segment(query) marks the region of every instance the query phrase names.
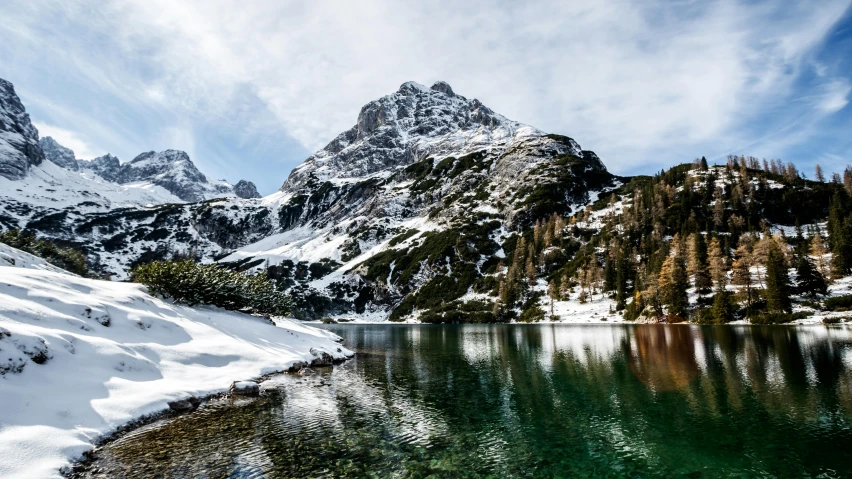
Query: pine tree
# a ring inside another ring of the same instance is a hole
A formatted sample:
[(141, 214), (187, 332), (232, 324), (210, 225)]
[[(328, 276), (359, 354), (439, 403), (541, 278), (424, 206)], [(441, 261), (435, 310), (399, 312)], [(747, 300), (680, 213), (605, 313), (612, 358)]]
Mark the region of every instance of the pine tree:
[(852, 196), (852, 166), (848, 166), (844, 171), (843, 181), (844, 187), (848, 195)]
[(819, 164), (815, 164), (815, 175), (816, 181), (821, 182), (825, 182), (825, 179), (822, 168)]
[(730, 299), (730, 294), (723, 286), (721, 287), (717, 286), (714, 297), (713, 305), (711, 309), (711, 316), (714, 323), (723, 324), (730, 322), (734, 319), (733, 310)]
[(722, 188), (717, 188), (714, 193), (713, 198), (714, 203), (713, 208), (713, 216), (714, 224), (717, 228), (721, 228), (725, 223), (725, 206), (724, 193)]
[(750, 310), (754, 297), (754, 293), (752, 288), (753, 284), (750, 270), (753, 262), (752, 255), (752, 245), (749, 236), (744, 235), (740, 239), (738, 246), (735, 252), (735, 259), (732, 265), (732, 283), (741, 287), (746, 304), (747, 310)]
[(603, 273), (604, 281), (604, 286), (603, 290), (608, 292), (616, 289), (617, 272), (614, 264), (614, 259), (608, 254), (605, 260), (604, 275)]
[(814, 259), (818, 270), (824, 278), (828, 278), (829, 272), (828, 264), (825, 259), (825, 256), (828, 252), (824, 239), (819, 234), (815, 234), (810, 243), (809, 253)]
[(566, 271), (563, 275), (560, 282), (559, 290), (560, 298), (564, 299), (568, 299), (570, 292), (570, 279)]
[(702, 155), (700, 162), (700, 167), (701, 171), (707, 171), (709, 167), (708, 168), (708, 163), (705, 157), (703, 156)]
[(672, 242), (672, 248), (663, 263), (658, 278), (658, 286), (663, 303), (668, 307), (668, 313), (682, 318), (686, 317), (688, 305), (687, 289), (688, 285), (688, 280), (684, 255), (683, 246), (678, 235), (676, 235)]
[(828, 227), (829, 233), (829, 242), (831, 246), (832, 255), (831, 262), (831, 273), (833, 278), (839, 278), (848, 274), (852, 268), (852, 233), (852, 225), (850, 225), (850, 218), (846, 218), (845, 204), (845, 200), (840, 192), (837, 192), (832, 199), (829, 211)]
[(799, 256), (797, 264), (796, 275), (796, 290), (798, 294), (813, 297), (827, 294), (827, 284), (825, 279), (815, 266), (812, 261), (807, 255)]
[(783, 253), (777, 243), (773, 242), (769, 249), (766, 266), (766, 288), (767, 306), (770, 311), (775, 312), (784, 312), (789, 313), (792, 308), (790, 296), (790, 282), (787, 267)]
[(717, 237), (715, 237), (711, 240), (708, 252), (708, 257), (711, 279), (717, 286), (721, 285), (724, 287), (726, 283), (726, 270), (725, 257), (722, 251), (721, 245)]

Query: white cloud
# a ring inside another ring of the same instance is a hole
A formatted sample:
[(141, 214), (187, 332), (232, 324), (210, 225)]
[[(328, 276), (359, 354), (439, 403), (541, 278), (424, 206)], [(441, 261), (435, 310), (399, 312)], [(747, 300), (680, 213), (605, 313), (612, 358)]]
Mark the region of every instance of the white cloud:
[(835, 113), (845, 107), (849, 103), (847, 98), (852, 90), (852, 86), (846, 79), (835, 79), (823, 86), (824, 92), (818, 97), (818, 101), (816, 105), (819, 110), (827, 114)]
[[(76, 74), (138, 108), (167, 110), (186, 121), (211, 121), (237, 129), (256, 126), (233, 114), (235, 96), (250, 89), (274, 115), (282, 130), (313, 151), (353, 124), (359, 108), (368, 101), (388, 93), (404, 81), (447, 80), (459, 94), (476, 97), (508, 117), (576, 138), (584, 147), (596, 150), (617, 171), (652, 162), (670, 163), (715, 149), (722, 155), (769, 132), (753, 132), (755, 118), (799, 95), (795, 84), (803, 71), (816, 68), (811, 55), (850, 5), (850, 0), (772, 2), (621, 0), (503, 2), (494, 0), (419, 2), (376, 1), (340, 2), (201, 0), (177, 2), (169, 0), (28, 2), (13, 0), (5, 7), (18, 17), (3, 23), (15, 27), (17, 38), (56, 48), (80, 64)], [(849, 91), (846, 79), (826, 80), (831, 88), (810, 93), (820, 97), (815, 110), (823, 117), (844, 107)], [(40, 30), (45, 12), (60, 12), (64, 21), (77, 28)], [(817, 74), (830, 75), (821, 64)]]
[(39, 122), (32, 122), (39, 132), (39, 137), (42, 138), (49, 136), (62, 145), (73, 150), (77, 159), (91, 159), (99, 156), (98, 149), (93, 147), (75, 132), (52, 125)]

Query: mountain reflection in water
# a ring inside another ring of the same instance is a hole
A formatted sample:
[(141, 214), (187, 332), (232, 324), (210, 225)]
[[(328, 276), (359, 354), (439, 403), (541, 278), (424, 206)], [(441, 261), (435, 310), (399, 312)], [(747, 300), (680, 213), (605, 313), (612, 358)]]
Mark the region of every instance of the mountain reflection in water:
[(706, 477), (849, 477), (852, 466), (852, 330), (838, 327), (704, 327), (685, 325), (590, 326), (572, 325), (328, 325), (360, 354), (354, 360), (314, 377), (279, 376), (265, 384), (269, 392), (259, 401), (215, 402), (191, 414), (145, 427), (101, 449), (86, 477), (597, 477), (675, 476)]

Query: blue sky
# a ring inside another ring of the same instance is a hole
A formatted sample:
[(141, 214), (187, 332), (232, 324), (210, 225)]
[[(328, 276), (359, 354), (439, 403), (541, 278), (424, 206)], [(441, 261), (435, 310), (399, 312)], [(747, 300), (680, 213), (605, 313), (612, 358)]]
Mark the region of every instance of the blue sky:
[(412, 2), (366, 0), (362, 2), (107, 0), (5, 0), (0, 3), (0, 77), (13, 82), (41, 133), (53, 136), (85, 159), (109, 152), (127, 162), (143, 150), (184, 149), (209, 177), (253, 180), (264, 195), (276, 190), (295, 166), (354, 123), (361, 106), (411, 80), (427, 84), (444, 79), (460, 94), (476, 98), (509, 118), (573, 137), (585, 148), (595, 150), (615, 174), (647, 173), (704, 155), (719, 162), (732, 153), (793, 161), (810, 176), (816, 163), (836, 172), (852, 162), (852, 0), (778, 1), (621, 0), (512, 2), (491, 0)]

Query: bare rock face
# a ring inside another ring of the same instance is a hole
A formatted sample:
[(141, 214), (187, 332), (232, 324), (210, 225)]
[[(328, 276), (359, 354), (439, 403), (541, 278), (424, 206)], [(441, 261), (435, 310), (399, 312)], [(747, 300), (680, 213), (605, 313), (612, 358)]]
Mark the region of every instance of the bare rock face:
[(256, 187), (254, 183), (249, 181), (243, 180), (239, 180), (234, 186), (234, 192), (237, 197), (246, 199), (259, 198), (262, 196), (258, 192)]
[(91, 160), (78, 160), (78, 167), (82, 170), (87, 170), (95, 174), (108, 181), (114, 182), (118, 182), (119, 175), (121, 167), (120, 160), (116, 157), (110, 154), (107, 154)]
[(61, 145), (51, 137), (49, 136), (40, 139), (39, 143), (44, 153), (46, 159), (64, 168), (74, 171), (78, 171), (79, 167), (74, 152), (70, 149)]
[(39, 165), (46, 158), (39, 143), (38, 132), (31, 122), (29, 116), (10, 82), (0, 79), (0, 175), (12, 180), (18, 180), (25, 177), (30, 166)]

